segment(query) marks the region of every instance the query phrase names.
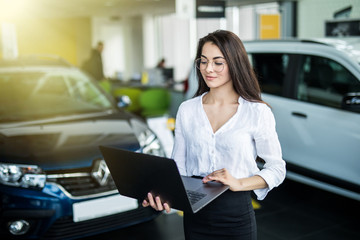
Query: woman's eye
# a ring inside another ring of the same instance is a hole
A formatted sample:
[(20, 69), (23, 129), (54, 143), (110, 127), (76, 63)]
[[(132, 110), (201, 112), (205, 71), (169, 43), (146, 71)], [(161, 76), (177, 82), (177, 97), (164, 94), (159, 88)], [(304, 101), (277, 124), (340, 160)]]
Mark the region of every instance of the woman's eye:
[(220, 66), (224, 64), (223, 62), (215, 62), (214, 61), (215, 65)]

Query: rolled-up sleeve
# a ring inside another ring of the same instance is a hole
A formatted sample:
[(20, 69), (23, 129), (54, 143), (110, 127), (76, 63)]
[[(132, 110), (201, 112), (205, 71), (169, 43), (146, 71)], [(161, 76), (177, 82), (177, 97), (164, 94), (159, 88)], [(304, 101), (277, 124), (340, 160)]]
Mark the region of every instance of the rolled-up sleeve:
[(282, 158), (282, 153), (280, 144), (276, 130), (275, 125), (276, 125), (275, 121), (274, 116), (269, 107), (265, 107), (261, 112), (258, 123), (258, 126), (254, 136), (255, 143), (257, 155), (265, 161), (263, 169), (254, 174), (263, 178), (266, 182), (268, 186), (267, 188), (254, 190), (254, 191), (257, 196), (258, 200), (264, 199), (269, 191), (278, 186), (284, 181), (286, 173), (285, 162)]

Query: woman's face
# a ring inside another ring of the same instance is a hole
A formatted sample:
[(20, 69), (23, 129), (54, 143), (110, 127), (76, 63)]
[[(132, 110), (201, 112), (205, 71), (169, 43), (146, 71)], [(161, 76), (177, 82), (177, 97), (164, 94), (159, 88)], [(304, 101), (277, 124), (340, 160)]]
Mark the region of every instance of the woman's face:
[(202, 50), (201, 57), (200, 71), (205, 82), (209, 88), (218, 88), (224, 86), (231, 85), (232, 87), (228, 66), (225, 59), (223, 55), (220, 50), (216, 45), (211, 42), (206, 42), (203, 46)]

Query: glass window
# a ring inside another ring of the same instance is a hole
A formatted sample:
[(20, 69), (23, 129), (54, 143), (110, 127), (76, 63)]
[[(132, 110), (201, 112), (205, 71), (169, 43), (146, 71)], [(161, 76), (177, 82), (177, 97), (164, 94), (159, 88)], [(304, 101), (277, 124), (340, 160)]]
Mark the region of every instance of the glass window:
[(262, 92), (276, 95), (281, 96), (283, 92), (284, 79), (287, 71), (289, 60), (289, 55), (285, 54), (270, 53), (268, 54), (253, 54), (249, 55), (250, 60), (258, 77)]
[(340, 64), (330, 59), (316, 56), (305, 56), (302, 65), (299, 75), (299, 82), (297, 90), (297, 99), (322, 105), (338, 108), (341, 108), (341, 104), (343, 97), (349, 93), (360, 92), (360, 85), (359, 80), (352, 75), (347, 69)]

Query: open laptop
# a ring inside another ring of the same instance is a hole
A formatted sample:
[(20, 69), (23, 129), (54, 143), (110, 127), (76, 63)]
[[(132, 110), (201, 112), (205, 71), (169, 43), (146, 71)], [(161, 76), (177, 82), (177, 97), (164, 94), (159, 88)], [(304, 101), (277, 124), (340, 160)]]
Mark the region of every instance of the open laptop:
[(189, 177), (181, 176), (174, 160), (172, 159), (147, 154), (139, 153), (108, 146), (99, 146), (102, 154), (120, 194), (129, 197), (142, 201), (147, 198), (147, 193), (151, 192), (153, 196), (160, 196), (163, 202), (167, 202), (171, 208), (184, 211), (197, 212), (221, 194), (226, 191), (229, 187), (217, 182), (209, 182), (204, 184), (201, 179)]

